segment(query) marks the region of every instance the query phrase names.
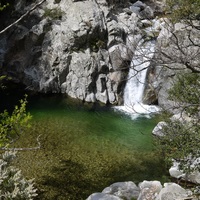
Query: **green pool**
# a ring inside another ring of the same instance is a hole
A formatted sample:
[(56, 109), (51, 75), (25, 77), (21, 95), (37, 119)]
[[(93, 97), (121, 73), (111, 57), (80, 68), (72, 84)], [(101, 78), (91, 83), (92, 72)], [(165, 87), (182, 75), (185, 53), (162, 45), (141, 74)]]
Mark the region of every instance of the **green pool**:
[(153, 142), (151, 132), (157, 122), (157, 117), (149, 119), (140, 117), (133, 121), (128, 117), (120, 113), (114, 112), (112, 108), (93, 105), (85, 105), (79, 101), (75, 103), (68, 98), (56, 95), (49, 95), (47, 96), (37, 96), (29, 98), (28, 110), (33, 115), (32, 124), (32, 130), (25, 134), (15, 145), (17, 147), (32, 147), (37, 146), (36, 138), (40, 135), (40, 139), (42, 147), (40, 150), (19, 152), (15, 164), (22, 169), (23, 174), (28, 178), (35, 178), (36, 185), (39, 194), (38, 199), (57, 200), (79, 200), (86, 199), (92, 192), (99, 192), (107, 186), (115, 182), (122, 181), (133, 181), (137, 183), (143, 180), (161, 180), (165, 171), (165, 167), (162, 160), (154, 150)]

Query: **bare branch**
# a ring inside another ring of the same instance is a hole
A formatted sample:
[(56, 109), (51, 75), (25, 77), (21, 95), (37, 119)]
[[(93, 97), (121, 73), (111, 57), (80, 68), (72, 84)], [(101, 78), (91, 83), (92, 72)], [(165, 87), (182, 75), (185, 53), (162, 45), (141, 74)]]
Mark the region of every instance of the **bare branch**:
[(39, 139), (41, 135), (39, 135), (36, 140), (38, 144), (39, 145), (35, 147), (25, 148), (10, 148), (4, 147), (0, 148), (0, 150), (5, 150), (8, 151), (6, 150), (17, 151), (23, 151), (32, 150), (36, 150), (41, 149), (41, 144), (39, 140)]
[(2, 30), (0, 31), (0, 35), (4, 33), (9, 29), (17, 24), (21, 21), (28, 15), (33, 11), (39, 6), (47, 0), (42, 0), (36, 4), (29, 10), (14, 22)]

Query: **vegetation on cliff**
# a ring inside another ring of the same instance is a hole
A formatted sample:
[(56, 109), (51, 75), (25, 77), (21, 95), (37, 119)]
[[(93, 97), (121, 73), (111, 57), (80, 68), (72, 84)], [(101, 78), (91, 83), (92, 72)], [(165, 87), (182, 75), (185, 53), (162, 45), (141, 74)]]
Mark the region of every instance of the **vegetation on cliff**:
[(194, 0), (188, 1), (186, 0), (168, 0), (168, 6), (171, 10), (169, 18), (171, 23), (175, 25), (178, 22), (184, 24), (186, 28), (187, 35), (184, 40), (181, 40), (181, 35), (177, 35), (171, 32), (174, 36), (171, 42), (176, 48), (179, 55), (179, 60), (178, 56), (170, 57), (175, 69), (177, 64), (184, 66), (186, 70), (182, 70), (177, 77), (174, 82), (171, 89), (169, 91), (169, 99), (175, 102), (173, 109), (178, 111), (179, 115), (167, 120), (167, 124), (164, 128), (164, 135), (160, 142), (164, 154), (168, 160), (174, 159), (180, 163), (180, 168), (186, 172), (197, 169), (200, 170), (200, 166), (198, 160), (200, 156), (199, 146), (200, 140), (200, 65), (199, 61), (200, 53), (200, 41), (198, 33), (200, 29), (199, 19), (200, 17), (200, 0)]
[(200, 96), (200, 75), (195, 73), (186, 73), (178, 76), (177, 80), (169, 91), (169, 98), (175, 102), (176, 102), (176, 106), (173, 108), (179, 110), (177, 117), (172, 117), (171, 119), (165, 120), (168, 124), (163, 128), (164, 136), (160, 139), (160, 143), (162, 147), (164, 154), (168, 161), (174, 160), (180, 163), (180, 169), (185, 172), (189, 172), (195, 170), (200, 170), (200, 166), (198, 160), (197, 160), (200, 156), (199, 146), (200, 142), (200, 118), (199, 114)]

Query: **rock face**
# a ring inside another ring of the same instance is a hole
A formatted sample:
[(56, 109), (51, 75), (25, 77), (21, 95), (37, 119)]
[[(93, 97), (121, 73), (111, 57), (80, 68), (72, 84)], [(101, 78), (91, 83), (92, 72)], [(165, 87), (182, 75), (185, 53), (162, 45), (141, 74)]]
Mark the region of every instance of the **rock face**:
[[(105, 0), (89, 1), (79, 1), (63, 0), (59, 1), (47, 0), (44, 5), (38, 8), (26, 19), (5, 34), (0, 36), (0, 65), (5, 65), (6, 73), (13, 77), (13, 80), (22, 82), (26, 85), (28, 89), (41, 92), (66, 93), (71, 97), (80, 99), (84, 101), (91, 102), (99, 101), (104, 103), (121, 104), (123, 100), (123, 91), (128, 70), (137, 44), (142, 37), (151, 37), (155, 31), (150, 34), (144, 33), (143, 27), (152, 26), (152, 20), (156, 6), (151, 7), (140, 1), (137, 1), (128, 8), (114, 11), (110, 9)], [(32, 5), (27, 3), (28, 7), (24, 7), (26, 1), (25, 0), (15, 6), (16, 14), (21, 15), (24, 9), (30, 8)]]
[[(174, 25), (170, 24), (169, 20), (163, 18), (159, 26), (160, 30), (157, 39), (157, 49), (155, 55), (155, 62), (149, 70), (149, 74), (147, 78), (148, 86), (146, 89), (146, 95), (153, 98), (147, 100), (147, 103), (152, 103), (158, 100), (158, 104), (165, 109), (170, 111), (175, 114), (181, 112), (175, 107), (179, 107), (174, 102), (168, 99), (168, 90), (171, 88), (177, 77), (180, 73), (187, 72), (192, 68), (194, 70), (198, 69), (200, 61), (199, 52), (199, 47), (196, 47), (195, 44), (200, 42), (200, 30), (190, 27), (185, 24), (181, 23), (177, 23)], [(185, 49), (182, 52), (181, 48)], [(190, 35), (190, 37), (187, 36)]]
[[(66, 93), (71, 97), (80, 99), (84, 101), (93, 102), (97, 101), (115, 104), (119, 102), (122, 96), (125, 79), (127, 74), (126, 69), (132, 58), (132, 52), (128, 50), (127, 43), (127, 38), (130, 32), (134, 32), (138, 18), (136, 14), (132, 12), (128, 14), (125, 12), (117, 14), (112, 13), (104, 0), (100, 1), (77, 1), (63, 0), (58, 3), (48, 0), (43, 7), (34, 11), (32, 15), (15, 29), (9, 30), (8, 34), (1, 36), (0, 41), (1, 45), (0, 56), (0, 64), (6, 66), (7, 72), (10, 75), (17, 81), (23, 82), (30, 89), (41, 92)], [(16, 8), (16, 12), (20, 12), (20, 6), (19, 4)]]
[(164, 187), (160, 192), (156, 199), (157, 200), (171, 200), (184, 199), (188, 197), (187, 191), (177, 184), (173, 183), (166, 183), (165, 182)]
[[(123, 92), (126, 81), (128, 71), (137, 45), (141, 39), (145, 41), (157, 38), (157, 50), (149, 68), (144, 96), (144, 103), (149, 104), (158, 104), (168, 109), (172, 106), (174, 102), (166, 101), (168, 96), (167, 91), (171, 86), (174, 78), (178, 72), (169, 69), (172, 64), (161, 52), (166, 52), (171, 58), (175, 54), (176, 66), (183, 68), (179, 61), (183, 57), (171, 41), (173, 34), (170, 33), (165, 19), (155, 17), (155, 14), (162, 13), (164, 9), (164, 1), (149, 1), (147, 5), (142, 1), (136, 1), (128, 7), (118, 9), (114, 10), (107, 4), (106, 0), (94, 0), (81, 1), (63, 0), (59, 1), (47, 0), (44, 4), (31, 13), (31, 15), (16, 26), (7, 31), (5, 35), (0, 35), (0, 66), (5, 66), (6, 73), (10, 75), (15, 81), (22, 82), (26, 85), (28, 89), (42, 92), (65, 93), (74, 98), (89, 102), (94, 102), (99, 101), (104, 103), (119, 104), (123, 104)], [(15, 7), (16, 11), (16, 15), (21, 15), (27, 9), (34, 5), (34, 2), (23, 0), (18, 3)], [(182, 24), (177, 24), (172, 32), (181, 37), (186, 45), (190, 43), (186, 37), (188, 33)], [(195, 31), (191, 32), (194, 37), (198, 38), (200, 34)], [(185, 49), (191, 55), (197, 49)], [(165, 62), (170, 64), (168, 68), (163, 67)], [(198, 63), (196, 59), (192, 63)]]

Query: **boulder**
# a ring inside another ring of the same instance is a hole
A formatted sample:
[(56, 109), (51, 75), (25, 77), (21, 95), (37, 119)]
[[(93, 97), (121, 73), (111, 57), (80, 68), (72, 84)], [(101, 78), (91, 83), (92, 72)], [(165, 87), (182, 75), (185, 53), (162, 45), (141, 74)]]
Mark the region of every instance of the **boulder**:
[(109, 51), (110, 58), (112, 65), (113, 70), (117, 71), (118, 70), (130, 67), (126, 64), (129, 63), (130, 63), (132, 59), (133, 53), (129, 48), (126, 47), (128, 46), (121, 44), (117, 44), (119, 45), (115, 45), (110, 48), (109, 48), (108, 52)]
[[(170, 177), (171, 176), (175, 178), (185, 180), (196, 184), (200, 184), (200, 173), (197, 169), (193, 169), (195, 170), (187, 173), (183, 173), (183, 171), (179, 169), (179, 167), (180, 163), (175, 161), (173, 161), (173, 165), (169, 170)], [(200, 165), (200, 158), (198, 158), (194, 160), (191, 165), (191, 169), (194, 168), (196, 168), (196, 166)]]
[(163, 131), (163, 127), (168, 125), (167, 124), (167, 123), (163, 121), (162, 121), (158, 123), (155, 127), (152, 132), (153, 135), (161, 137), (165, 135), (165, 133)]
[(116, 196), (108, 194), (100, 193), (95, 193), (91, 195), (85, 200), (124, 200)]
[(140, 16), (143, 18), (149, 19), (153, 19), (154, 17), (154, 13), (153, 9), (149, 6), (146, 6), (145, 9), (140, 12)]
[[(183, 188), (179, 185), (175, 183), (164, 183), (164, 188), (159, 181), (144, 181), (140, 183), (138, 188), (133, 182), (129, 181), (130, 182), (118, 182), (113, 184), (106, 188), (100, 193), (94, 193), (87, 198), (86, 200), (125, 200), (123, 199), (130, 200), (136, 199), (139, 200), (187, 200), (185, 199), (197, 200), (198, 196), (197, 199), (194, 194), (191, 190), (187, 190)], [(194, 192), (199, 193), (199, 190), (197, 186)]]
[(184, 199), (188, 197), (187, 191), (177, 184), (175, 183), (166, 183), (165, 182), (164, 187), (160, 192), (156, 199), (157, 200), (173, 200)]
[(141, 9), (139, 10), (144, 10), (147, 5), (144, 3), (140, 1), (136, 1), (135, 4), (134, 2), (132, 6), (135, 7), (137, 7)]
[(139, 187), (141, 191), (138, 198), (136, 199), (139, 200), (151, 200), (155, 199), (158, 195), (162, 188), (162, 186), (160, 182), (158, 181), (143, 181), (143, 182), (139, 184)]
[(129, 181), (130, 182), (118, 182), (111, 185), (103, 190), (102, 193), (109, 194), (116, 196), (122, 199), (131, 200), (134, 198), (137, 199), (139, 195), (140, 190), (133, 182)]

